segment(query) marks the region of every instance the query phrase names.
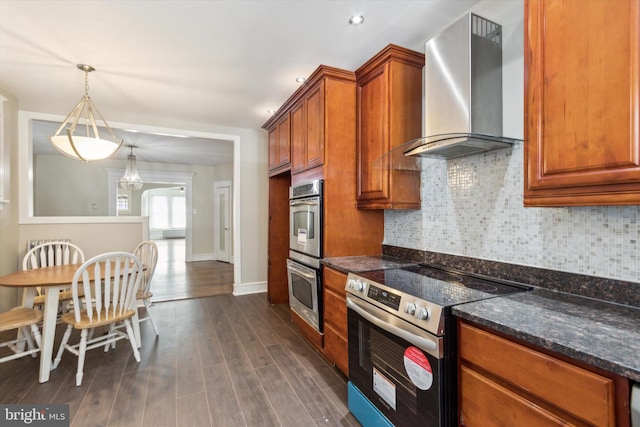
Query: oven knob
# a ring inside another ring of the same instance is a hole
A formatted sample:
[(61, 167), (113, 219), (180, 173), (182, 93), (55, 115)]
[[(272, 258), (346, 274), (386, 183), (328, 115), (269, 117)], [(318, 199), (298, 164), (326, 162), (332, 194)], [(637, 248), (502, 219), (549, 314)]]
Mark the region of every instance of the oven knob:
[(416, 310), (416, 305), (413, 303), (407, 303), (405, 308), (405, 312), (411, 315), (414, 315)]
[(353, 288), (358, 292), (362, 292), (364, 288), (362, 281), (358, 280), (356, 280), (355, 279)]
[(428, 319), (429, 315), (429, 313), (426, 307), (421, 307), (419, 308), (418, 308), (415, 315), (417, 319), (424, 320)]

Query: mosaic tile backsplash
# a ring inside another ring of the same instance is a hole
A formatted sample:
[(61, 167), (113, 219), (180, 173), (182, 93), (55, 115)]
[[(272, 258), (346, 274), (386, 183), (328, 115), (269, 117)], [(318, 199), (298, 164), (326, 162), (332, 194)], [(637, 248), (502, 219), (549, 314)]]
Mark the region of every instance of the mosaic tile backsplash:
[(450, 160), (422, 159), (423, 169), (421, 177), (422, 211), (385, 211), (385, 244), (389, 245), (502, 262), (635, 282), (640, 282), (640, 252), (637, 247), (640, 236), (640, 206), (608, 206), (553, 208), (523, 208), (523, 143), (511, 148), (473, 156)]

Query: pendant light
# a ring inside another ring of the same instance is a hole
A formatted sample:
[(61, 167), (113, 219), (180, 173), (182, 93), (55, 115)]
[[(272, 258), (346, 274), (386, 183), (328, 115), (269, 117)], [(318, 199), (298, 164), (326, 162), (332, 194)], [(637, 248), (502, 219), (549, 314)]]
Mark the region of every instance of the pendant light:
[(133, 190), (139, 190), (143, 187), (143, 182), (139, 175), (136, 165), (136, 157), (133, 153), (133, 148), (138, 148), (133, 145), (126, 145), (131, 149), (130, 153), (127, 158), (127, 162), (125, 174), (122, 178), (118, 181), (120, 188), (124, 189)]
[[(50, 139), (55, 148), (67, 156), (76, 159), (83, 160), (87, 162), (104, 159), (113, 155), (122, 144), (122, 140), (118, 139), (102, 116), (93, 104), (89, 96), (88, 73), (96, 70), (91, 65), (77, 64), (79, 69), (85, 72), (85, 94), (67, 117), (55, 134)], [(96, 119), (96, 115), (102, 123), (101, 127), (105, 128), (107, 132), (103, 132), (101, 137)]]

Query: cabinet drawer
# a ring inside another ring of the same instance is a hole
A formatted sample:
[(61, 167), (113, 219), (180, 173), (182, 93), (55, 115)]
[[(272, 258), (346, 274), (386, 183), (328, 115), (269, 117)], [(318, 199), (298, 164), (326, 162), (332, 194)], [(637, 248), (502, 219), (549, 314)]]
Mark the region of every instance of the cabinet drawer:
[(459, 354), (463, 364), (469, 363), (507, 382), (517, 389), (550, 403), (578, 418), (598, 426), (615, 426), (615, 385), (613, 380), (581, 368), (466, 324), (460, 323)]
[(329, 289), (325, 289), (324, 296), (324, 319), (325, 323), (329, 323), (345, 337), (347, 334), (347, 314), (346, 301), (345, 297), (337, 294)]
[(567, 424), (561, 419), (504, 388), (473, 371), (463, 366), (460, 372), (460, 383), (462, 384), (460, 396), (461, 401), (460, 426), (534, 426), (538, 427), (553, 426), (566, 426)]
[(347, 275), (343, 273), (328, 267), (324, 267), (323, 272), (323, 282), (325, 289), (330, 289), (339, 295), (346, 296), (345, 288), (347, 277)]

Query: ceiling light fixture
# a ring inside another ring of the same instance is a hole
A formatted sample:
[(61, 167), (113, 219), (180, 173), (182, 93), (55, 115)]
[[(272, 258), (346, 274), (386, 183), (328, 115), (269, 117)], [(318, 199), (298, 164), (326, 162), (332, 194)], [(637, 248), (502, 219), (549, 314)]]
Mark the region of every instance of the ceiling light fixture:
[(306, 80), (306, 78), (304, 77), (297, 77), (296, 80), (296, 82), (300, 83), (304, 83)]
[[(107, 123), (91, 101), (89, 96), (88, 73), (95, 71), (93, 66), (82, 64), (77, 64), (79, 69), (85, 72), (85, 94), (69, 114), (55, 134), (50, 139), (55, 148), (69, 157), (86, 161), (86, 162), (108, 158), (118, 150), (122, 143), (115, 135)], [(96, 116), (103, 122), (102, 126), (107, 130), (109, 139), (100, 136)], [(83, 128), (84, 132), (75, 132)]]
[(275, 110), (269, 109), (268, 111), (267, 109), (267, 114), (272, 115), (275, 113)]
[(133, 145), (126, 145), (131, 149), (130, 153), (127, 158), (127, 162), (126, 169), (125, 173), (123, 177), (119, 179), (118, 183), (120, 188), (124, 189), (133, 190), (139, 190), (143, 187), (143, 182), (139, 175), (136, 165), (136, 157), (133, 153), (133, 148), (138, 148)]
[(354, 14), (356, 15), (351, 16), (349, 20), (349, 24), (356, 26), (357, 26), (363, 23), (364, 21), (364, 16), (359, 14)]

